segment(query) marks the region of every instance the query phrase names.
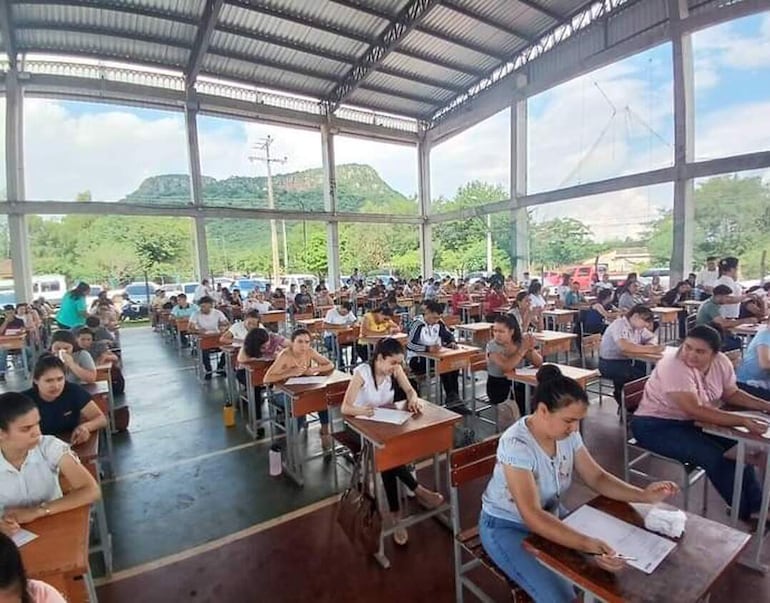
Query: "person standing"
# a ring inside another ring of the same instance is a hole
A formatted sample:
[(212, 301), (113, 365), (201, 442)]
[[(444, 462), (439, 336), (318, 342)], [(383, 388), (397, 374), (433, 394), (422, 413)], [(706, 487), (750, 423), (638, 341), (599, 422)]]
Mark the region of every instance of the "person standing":
[(706, 260), (706, 267), (697, 274), (696, 281), (696, 289), (697, 299), (704, 300), (711, 296), (720, 276), (717, 266), (718, 257), (714, 256), (709, 256)]
[(90, 291), (90, 286), (86, 283), (81, 281), (75, 288), (65, 294), (62, 299), (60, 309), (56, 316), (56, 320), (60, 328), (65, 329), (71, 329), (84, 326), (88, 314), (86, 301), (86, 297)]

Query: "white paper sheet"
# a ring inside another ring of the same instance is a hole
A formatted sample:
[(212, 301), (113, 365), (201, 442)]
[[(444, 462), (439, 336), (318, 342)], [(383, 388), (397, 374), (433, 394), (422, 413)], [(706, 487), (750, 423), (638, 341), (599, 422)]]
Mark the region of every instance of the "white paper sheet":
[(15, 544), (19, 548), (37, 538), (38, 538), (38, 535), (24, 529), (20, 529), (12, 535), (12, 539)]
[(374, 416), (363, 416), (359, 415), (357, 418), (368, 420), (388, 423), (396, 425), (401, 425), (411, 418), (412, 414), (410, 412), (392, 409), (382, 408), (374, 408)]
[(288, 385), (321, 384), (325, 384), (327, 380), (327, 376), (306, 376), (304, 377), (292, 377), (286, 380), (285, 384)]
[(524, 377), (529, 376), (536, 376), (539, 369), (535, 368), (523, 367), (525, 368), (516, 368), (514, 372), (516, 375)]
[(636, 559), (627, 561), (628, 565), (640, 570), (647, 574), (651, 574), (662, 561), (675, 548), (676, 543), (638, 527), (630, 524), (585, 504), (563, 520), (565, 523), (580, 533), (603, 540), (618, 553)]
[[(770, 423), (767, 422), (770, 421), (770, 417), (760, 412), (744, 411), (739, 412), (734, 412), (733, 414), (749, 417), (768, 424), (768, 427), (764, 434), (761, 436), (766, 439), (770, 439)], [(743, 433), (749, 433), (748, 428), (741, 426), (733, 426), (733, 430), (734, 429)]]

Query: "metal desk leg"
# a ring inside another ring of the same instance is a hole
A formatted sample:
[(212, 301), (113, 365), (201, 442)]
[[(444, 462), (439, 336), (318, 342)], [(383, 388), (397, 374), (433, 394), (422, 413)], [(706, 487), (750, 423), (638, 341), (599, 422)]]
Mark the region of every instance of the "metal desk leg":
[(743, 482), (743, 473), (745, 465), (745, 443), (740, 439), (737, 444), (736, 465), (736, 472), (734, 480), (734, 484), (732, 502), (732, 508), (730, 524), (735, 529), (737, 526)]
[[(374, 476), (373, 483), (373, 493), (376, 505), (380, 512), (381, 517), (385, 517), (389, 515), (389, 510), (387, 507), (387, 498), (385, 495), (380, 473), (376, 472), (375, 461), (375, 454), (373, 446), (371, 442), (365, 440), (364, 445), (370, 448), (368, 458), (371, 465), (367, 474)], [(383, 525), (380, 536), (379, 549), (373, 556), (384, 569), (390, 568), (390, 562), (385, 553), (384, 546), (385, 537), (393, 533), (393, 526), (387, 527)], [(368, 489), (368, 484), (364, 483), (363, 487)]]
[(757, 531), (754, 538), (756, 542), (753, 556), (749, 562), (743, 564), (763, 573), (767, 573), (769, 568), (761, 562), (761, 558), (764, 540), (766, 523), (768, 518), (768, 506), (770, 503), (770, 450), (766, 450), (766, 457), (765, 474), (764, 476), (762, 490), (762, 499), (757, 527)]
[(284, 464), (284, 469), (291, 479), (301, 487), (304, 485), (301, 465), (298, 460), (297, 444), (299, 439), (298, 434), (297, 418), (293, 414), (293, 400), (288, 396), (284, 396), (284, 415), (286, 423), (286, 452)]
[(532, 411), (531, 405), (532, 407), (531, 396), (532, 396), (531, 391), (531, 387), (525, 383), (525, 412), (528, 416)]

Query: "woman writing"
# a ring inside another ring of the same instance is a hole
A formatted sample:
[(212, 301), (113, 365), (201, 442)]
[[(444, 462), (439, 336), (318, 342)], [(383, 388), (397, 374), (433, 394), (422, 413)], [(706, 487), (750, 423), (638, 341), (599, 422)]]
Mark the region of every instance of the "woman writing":
[(612, 305), (612, 299), (613, 293), (611, 289), (599, 289), (597, 299), (585, 313), (583, 319), (583, 333), (586, 335), (603, 333), (607, 327), (608, 323), (612, 322), (616, 315)]
[[(0, 532), (10, 536), (21, 526), (42, 517), (70, 510), (85, 505), (89, 505), (100, 498), (100, 489), (93, 477), (80, 463), (67, 444), (53, 436), (41, 435), (40, 426), (40, 414), (33, 400), (23, 394), (12, 392), (0, 395), (0, 462), (3, 466), (0, 477)], [(66, 495), (62, 495), (59, 479), (60, 472), (72, 488)]]
[(39, 413), (40, 432), (47, 435), (58, 435), (70, 433), (70, 443), (74, 445), (86, 442), (94, 431), (107, 427), (107, 419), (87, 391), (80, 386), (65, 379), (65, 364), (58, 357), (45, 353), (38, 360), (33, 371), (33, 387), (22, 393), (36, 403)]
[(86, 297), (90, 291), (90, 286), (84, 282), (79, 282), (75, 288), (65, 294), (62, 299), (60, 308), (56, 316), (56, 321), (61, 329), (70, 329), (82, 326), (84, 325), (88, 312), (87, 313)]
[(561, 503), (562, 497), (569, 487), (575, 472), (587, 486), (602, 495), (619, 501), (655, 503), (677, 492), (677, 485), (670, 482), (652, 483), (643, 490), (619, 480), (599, 466), (585, 447), (579, 432), (579, 423), (587, 414), (588, 398), (577, 382), (565, 376), (553, 365), (544, 365), (537, 373), (538, 385), (534, 395), (536, 406), (532, 414), (519, 420), (504, 432), (499, 441), (497, 452), (497, 463), (482, 498), (482, 510), (479, 522), (479, 532), (484, 549), (507, 576), (522, 586), (534, 601), (571, 602), (576, 598), (571, 583), (546, 568), (522, 547), (522, 542), (532, 532), (563, 546), (592, 555), (600, 567), (610, 571), (622, 569), (624, 563), (606, 543), (575, 531), (560, 520), (566, 512)]
[[(299, 328), (293, 331), (289, 346), (279, 353), (275, 361), (265, 374), (264, 380), (265, 384), (272, 384), (287, 380), (292, 377), (309, 376), (316, 376), (331, 373), (334, 369), (334, 364), (311, 347), (311, 334), (307, 329)], [(319, 411), (318, 414), (321, 425), (321, 439), (324, 450), (330, 450), (332, 446), (332, 440), (329, 431), (329, 418), (328, 411)], [(304, 424), (304, 417), (300, 417), (300, 429)]]
[[(766, 423), (744, 416), (723, 411), (718, 408), (724, 403), (746, 409), (770, 413), (770, 404), (738, 388), (732, 362), (720, 351), (721, 338), (715, 329), (706, 325), (693, 327), (675, 354), (665, 355), (657, 364), (645, 387), (643, 397), (631, 423), (631, 430), (641, 445), (653, 452), (703, 468), (723, 499), (731, 504), (736, 465), (735, 461), (724, 457), (725, 452), (736, 444), (734, 440), (706, 434), (696, 423), (742, 427), (756, 434), (762, 434), (769, 428)], [(744, 468), (742, 495), (738, 515), (743, 521), (761, 509), (761, 490), (753, 468), (749, 465)]]
[[(500, 424), (507, 427), (520, 416), (525, 415), (525, 385), (516, 383), (516, 388), (507, 374), (513, 373), (525, 360), (537, 367), (542, 366), (542, 357), (535, 348), (535, 341), (531, 334), (522, 335), (518, 322), (512, 315), (496, 316), (493, 326), (493, 339), (487, 343), (487, 380), (486, 389), (489, 402), (496, 405), (504, 404), (498, 411), (507, 415), (500, 418)], [(517, 408), (514, 409), (504, 405), (513, 392)]]
[[(346, 392), (341, 409), (342, 414), (348, 416), (373, 416), (375, 408), (391, 404), (406, 397), (408, 411), (420, 412), (423, 404), (403, 371), (404, 355), (403, 347), (396, 339), (384, 338), (378, 342), (368, 363), (360, 364), (354, 371)], [(397, 480), (413, 491), (418, 501), (427, 508), (435, 508), (442, 504), (444, 499), (440, 493), (431, 491), (419, 484), (404, 465), (382, 472), (382, 480), (387, 498), (392, 522), (399, 519), (400, 509)], [(393, 534), (394, 541), (401, 546), (408, 542), (407, 528), (399, 527)]]

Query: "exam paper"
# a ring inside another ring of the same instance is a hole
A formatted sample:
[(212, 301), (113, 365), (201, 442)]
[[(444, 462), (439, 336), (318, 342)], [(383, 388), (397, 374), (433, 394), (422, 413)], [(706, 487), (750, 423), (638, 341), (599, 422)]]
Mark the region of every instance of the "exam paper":
[(20, 529), (12, 535), (12, 539), (15, 544), (19, 548), (37, 538), (38, 538), (38, 535), (28, 531), (24, 529)]
[(563, 520), (565, 523), (580, 533), (603, 540), (618, 553), (637, 559), (627, 561), (628, 565), (642, 571), (647, 574), (651, 574), (663, 560), (675, 547), (677, 543), (623, 521), (585, 504)]
[[(770, 423), (768, 423), (770, 417), (760, 412), (743, 411), (741, 412), (734, 412), (733, 414), (749, 417), (768, 424), (768, 427), (764, 434), (761, 434), (761, 438), (770, 439)], [(749, 433), (748, 427), (740, 426), (733, 426), (733, 430), (734, 429), (743, 433)]]
[(524, 377), (527, 376), (536, 376), (539, 369), (534, 367), (526, 367), (524, 368), (516, 368), (514, 372), (516, 375)]
[(388, 423), (396, 425), (401, 425), (407, 421), (412, 415), (410, 412), (384, 408), (374, 408), (374, 416), (365, 416), (359, 415), (357, 418), (374, 421)]
[(304, 376), (302, 377), (292, 377), (286, 380), (285, 384), (288, 385), (319, 384), (324, 384), (328, 378), (325, 376)]

